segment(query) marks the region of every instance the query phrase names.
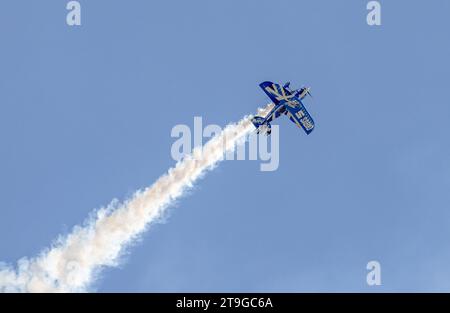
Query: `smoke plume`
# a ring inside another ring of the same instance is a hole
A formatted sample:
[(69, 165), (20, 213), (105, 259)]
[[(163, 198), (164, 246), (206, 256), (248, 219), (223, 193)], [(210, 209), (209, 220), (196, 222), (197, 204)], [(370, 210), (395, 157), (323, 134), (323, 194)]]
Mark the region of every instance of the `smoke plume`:
[[(252, 116), (247, 116), (237, 123), (226, 126), (221, 133), (212, 138), (202, 147), (195, 148), (192, 153), (184, 158), (149, 187), (138, 191), (129, 199), (122, 203), (115, 201), (108, 206), (93, 212), (83, 225), (74, 227), (71, 233), (56, 240), (51, 247), (40, 253), (37, 257), (20, 259), (15, 267), (0, 264), (0, 292), (81, 292), (86, 291), (95, 279), (97, 273), (104, 267), (117, 265), (120, 256), (128, 245), (132, 242), (154, 222), (158, 219), (167, 207), (183, 194), (185, 190), (189, 188), (207, 171), (212, 169), (223, 157), (226, 152), (235, 149), (235, 145), (255, 129), (250, 120)], [(259, 114), (265, 114), (271, 108), (269, 104), (266, 108), (260, 110)]]

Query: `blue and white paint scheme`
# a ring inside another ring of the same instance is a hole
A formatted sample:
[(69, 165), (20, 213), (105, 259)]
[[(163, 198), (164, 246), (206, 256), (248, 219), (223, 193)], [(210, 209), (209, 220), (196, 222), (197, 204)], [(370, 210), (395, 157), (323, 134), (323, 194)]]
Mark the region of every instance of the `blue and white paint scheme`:
[(282, 114), (287, 115), (291, 121), (295, 123), (298, 127), (303, 129), (308, 135), (312, 132), (315, 126), (314, 121), (301, 101), (308, 95), (311, 96), (310, 89), (309, 87), (305, 87), (295, 90), (289, 90), (290, 83), (289, 82), (282, 86), (278, 84), (267, 81), (259, 85), (264, 91), (274, 104), (273, 109), (265, 117), (257, 116), (253, 117), (252, 122), (257, 129), (257, 133), (264, 133), (269, 136), (271, 132), (271, 122)]

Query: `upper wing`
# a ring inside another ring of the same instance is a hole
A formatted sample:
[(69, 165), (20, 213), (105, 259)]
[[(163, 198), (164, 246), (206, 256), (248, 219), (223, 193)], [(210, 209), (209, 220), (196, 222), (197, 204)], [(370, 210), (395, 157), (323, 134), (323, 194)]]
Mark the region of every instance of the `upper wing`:
[(312, 132), (315, 126), (314, 121), (301, 102), (298, 98), (297, 98), (285, 103), (287, 114), (291, 121), (295, 123), (299, 127), (303, 129), (308, 135)]
[(292, 94), (287, 90), (278, 84), (267, 81), (262, 83), (261, 82), (260, 86), (266, 94), (272, 101), (275, 105), (276, 105), (285, 101), (289, 101), (290, 99), (294, 98), (294, 95)]

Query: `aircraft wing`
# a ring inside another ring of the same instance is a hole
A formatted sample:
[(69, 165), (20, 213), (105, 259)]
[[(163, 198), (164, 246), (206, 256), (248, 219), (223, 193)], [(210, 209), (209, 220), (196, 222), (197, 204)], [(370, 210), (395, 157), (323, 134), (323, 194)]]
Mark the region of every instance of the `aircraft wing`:
[(285, 104), (287, 115), (291, 121), (295, 123), (298, 127), (303, 129), (308, 135), (312, 132), (315, 126), (314, 121), (303, 105), (299, 99), (295, 99)]
[(260, 86), (273, 103), (276, 105), (285, 101), (289, 101), (289, 100), (294, 98), (294, 95), (293, 95), (287, 90), (278, 84), (267, 81), (262, 83), (261, 82)]

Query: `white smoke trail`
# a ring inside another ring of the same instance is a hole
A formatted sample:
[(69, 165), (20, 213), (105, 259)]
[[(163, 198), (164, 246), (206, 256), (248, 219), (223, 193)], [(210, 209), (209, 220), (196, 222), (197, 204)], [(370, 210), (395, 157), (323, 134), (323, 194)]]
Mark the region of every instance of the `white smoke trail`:
[[(213, 168), (223, 157), (224, 153), (234, 149), (237, 143), (248, 135), (255, 128), (250, 120), (252, 116), (247, 116), (237, 123), (228, 125), (221, 133), (211, 139), (203, 148), (195, 148), (192, 154), (179, 162), (152, 185), (146, 189), (137, 191), (130, 199), (121, 204), (114, 202), (110, 205), (95, 212), (83, 226), (76, 226), (69, 235), (58, 238), (51, 248), (43, 252), (37, 257), (30, 259), (24, 258), (18, 261), (16, 269), (0, 264), (0, 292), (85, 292), (95, 279), (96, 274), (102, 267), (117, 265), (118, 259), (128, 244), (132, 242), (145, 230), (147, 226), (158, 219), (167, 207), (208, 170)], [(262, 115), (272, 108), (269, 104), (266, 108), (259, 110)]]

